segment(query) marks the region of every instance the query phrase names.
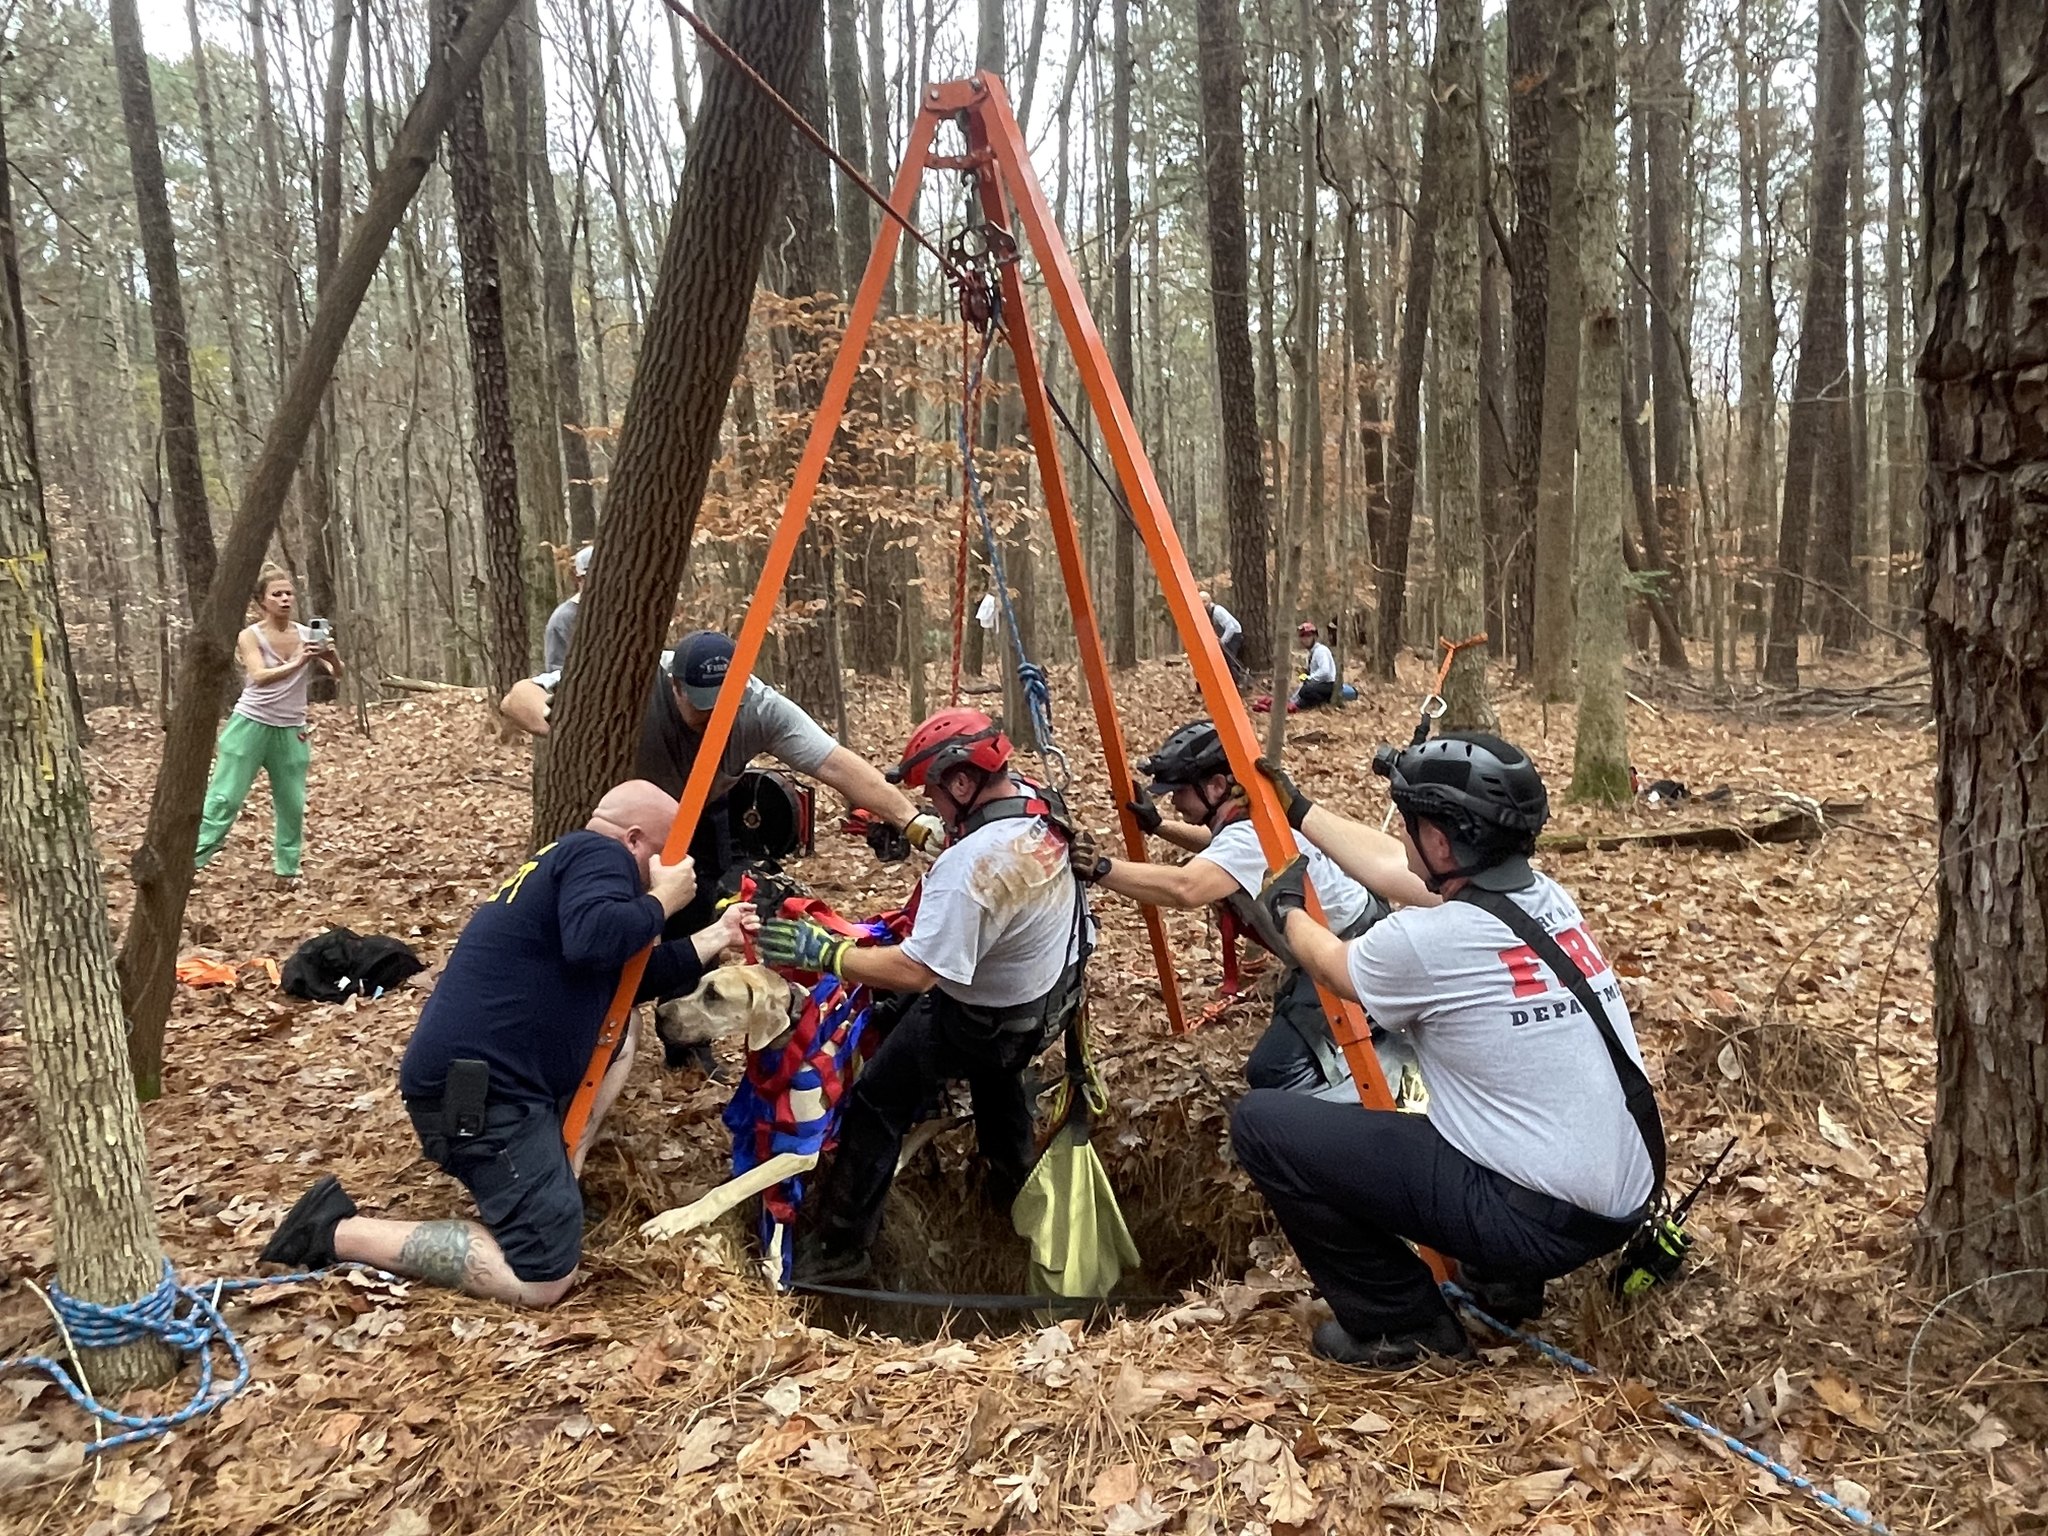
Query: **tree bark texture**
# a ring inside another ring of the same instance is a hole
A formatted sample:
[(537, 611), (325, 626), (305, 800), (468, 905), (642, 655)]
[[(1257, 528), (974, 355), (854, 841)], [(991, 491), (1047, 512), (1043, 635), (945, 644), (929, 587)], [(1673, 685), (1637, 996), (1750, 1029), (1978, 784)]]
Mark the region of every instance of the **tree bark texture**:
[(526, 97), (533, 70), (527, 55), (541, 40), (517, 17), (504, 30), (486, 66), (483, 83), (493, 225), (514, 440), (526, 591), (536, 600), (527, 605), (530, 653), (537, 651), (547, 615), (558, 590), (558, 570), (544, 545), (560, 545), (566, 537), (553, 367), (543, 321), (542, 281), (528, 208), (527, 141), (530, 107)]
[(1581, 422), (1580, 389), (1583, 258), (1579, 245), (1581, 154), (1587, 127), (1579, 86), (1577, 18), (1559, 26), (1550, 98), (1549, 206), (1551, 218), (1547, 248), (1551, 268), (1546, 293), (1534, 530), (1535, 564), (1532, 680), (1539, 699), (1556, 703), (1573, 697), (1574, 599), (1574, 501)]
[(207, 498), (193, 394), (186, 315), (147, 57), (134, 0), (110, 0), (109, 21), (136, 202), (136, 223), (150, 289), (150, 312), (160, 404), (163, 454), (179, 563), (185, 586), (187, 615), (195, 619), (215, 573), (217, 555)]
[(1862, 138), (1865, 0), (1832, 0), (1822, 8), (1824, 22), (1833, 19), (1832, 38), (1824, 31), (1822, 41), (1841, 55), (1824, 67), (1847, 99), (1837, 106), (1840, 142), (1828, 147), (1842, 162), (1842, 201), (1816, 212), (1828, 214), (1827, 248), (1840, 266), (1841, 278), (1827, 316), (1830, 371), (1826, 376), (1813, 498), (1812, 568), (1818, 607), (1818, 628), (1825, 650), (1840, 653), (1854, 648), (1862, 622), (1856, 610), (1865, 602), (1856, 558), (1861, 542), (1861, 450), (1857, 423), (1862, 391), (1859, 382), (1862, 262), (1858, 250), (1863, 207)]
[[(1436, 339), (1435, 410), (1440, 448), (1435, 484), (1439, 492), (1435, 594), (1441, 627), (1453, 640), (1482, 632), (1485, 622), (1482, 574), (1483, 547), (1478, 501), (1478, 217), (1482, 167), (1480, 88), (1483, 38), (1479, 0), (1440, 0), (1438, 65), (1433, 84), (1438, 105), (1442, 149), (1441, 200), (1431, 310)], [(1459, 653), (1444, 687), (1447, 727), (1491, 730), (1497, 721), (1489, 695), (1484, 649), (1476, 647)]]
[[(531, 649), (524, 574), (519, 475), (506, 344), (505, 310), (483, 86), (482, 80), (463, 97), (449, 130), (447, 162), (461, 266), (464, 322), (468, 338), (475, 437), (471, 455), (478, 480), (485, 561), (481, 607), (487, 619), (488, 666), (493, 691), (500, 696), (530, 672)], [(449, 36), (461, 25), (470, 0), (439, 0), (438, 11)]]
[(2048, 832), (2048, 761), (2039, 748), (2048, 710), (2048, 282), (2039, 254), (2048, 247), (2048, 147), (2038, 128), (2048, 104), (2048, 11), (2011, 0), (1928, 0), (1922, 5), (1924, 278), (1930, 329), (1918, 368), (1927, 435), (1925, 612), (1938, 736), (1939, 910), (1934, 944), (1937, 1099), (1918, 1256), (1923, 1274), (1942, 1292), (2017, 1270), (2011, 1279), (1980, 1285), (1969, 1304), (2009, 1327), (2040, 1327), (2048, 1312), (2048, 1076)]
[[(103, 1304), (129, 1303), (151, 1294), (162, 1279), (163, 1256), (155, 1217), (144, 1133), (124, 1054), (124, 1030), (99, 856), (90, 824), (90, 794), (69, 697), (69, 664), (56, 603), (56, 575), (31, 448), (23, 345), (11, 279), (0, 312), (0, 878), (9, 896), (11, 951), (16, 956), (21, 1020), (49, 1197), (58, 1280), (68, 1293)], [(172, 1350), (147, 1341), (87, 1354), (87, 1377), (101, 1394), (167, 1378), (177, 1363)]]
[[(1847, 176), (1852, 104), (1857, 99), (1860, 56), (1853, 44), (1861, 35), (1862, 0), (1820, 6), (1819, 76), (1811, 184), (1811, 243), (1799, 349), (1789, 410), (1777, 573), (1774, 584), (1765, 673), (1767, 681), (1790, 688), (1798, 682), (1798, 648), (1804, 613), (1804, 581), (1811, 567), (1809, 553), (1817, 487), (1827, 480), (1821, 473), (1821, 456), (1835, 450), (1826, 440), (1837, 419), (1831, 407), (1846, 389), (1845, 281)], [(1857, 13), (1853, 38), (1848, 37), (1850, 7)]]
[(1415, 216), (1408, 243), (1409, 251), (1395, 376), (1393, 433), (1388, 456), (1388, 508), (1383, 541), (1375, 551), (1377, 616), (1374, 668), (1380, 678), (1392, 681), (1404, 634), (1409, 556), (1421, 450), (1421, 391), (1431, 319), (1443, 165), (1441, 109), (1433, 104), (1426, 108)]
[(1550, 242), (1554, 78), (1558, 49), (1555, 9), (1563, 0), (1510, 0), (1507, 11), (1509, 149), (1515, 216), (1511, 238), (1512, 345), (1515, 395), (1514, 516), (1507, 531), (1516, 551), (1506, 582), (1505, 605), (1512, 617), (1512, 651), (1525, 667), (1533, 664), (1535, 608), (1535, 536), (1551, 265)]
[(1245, 204), (1246, 175), (1244, 141), (1245, 43), (1237, 0), (1198, 0), (1196, 18), (1199, 50), (1204, 178), (1214, 346), (1218, 380), (1229, 555), (1232, 577), (1230, 604), (1245, 630), (1245, 660), (1250, 666), (1284, 665), (1286, 657), (1272, 658), (1263, 650), (1270, 631), (1268, 592), (1268, 535), (1257, 407), (1257, 375), (1249, 324), (1249, 244)]
[(1570, 798), (1622, 805), (1631, 801), (1625, 677), (1627, 602), (1622, 554), (1625, 503), (1629, 495), (1622, 462), (1620, 408), (1623, 392), (1622, 318), (1616, 254), (1619, 192), (1616, 150), (1616, 26), (1613, 0), (1581, 0), (1577, 22), (1577, 62), (1584, 114), (1583, 160), (1574, 243), (1583, 263), (1583, 332), (1578, 396), (1580, 460), (1577, 515), (1576, 610), (1579, 697)]
[(130, 1065), (142, 1098), (160, 1093), (163, 1031), (175, 983), (174, 970), (213, 744), (234, 662), (233, 651), (251, 591), (281, 516), (293, 474), (353, 321), (399, 222), (435, 158), (436, 147), (460, 96), (476, 81), (485, 51), (519, 0), (479, 0), (461, 32), (435, 55), (425, 82), (401, 126), (321, 298), (304, 346), (291, 364), (279, 405), (243, 487), (241, 503), (221, 548), (219, 570), (181, 657), (177, 705), (169, 721), (145, 833), (131, 866), (137, 896), (118, 959), (123, 1013), (128, 1021)]
[[(582, 619), (556, 706), (545, 796), (536, 802), (536, 831), (546, 838), (583, 822), (601, 794), (630, 772), (648, 685), (681, 579), (746, 331), (762, 250), (776, 206), (792, 134), (771, 105), (726, 63), (708, 62), (702, 102), (646, 325), (646, 336), (622, 425)], [(786, 98), (794, 94), (821, 31), (821, 0), (760, 0), (735, 9), (726, 40)]]
[(233, 242), (229, 238), (212, 99), (211, 78), (198, 16), (197, 0), (186, 0), (186, 14), (190, 39), (195, 100), (199, 126), (201, 156), (206, 176), (209, 220), (214, 256), (220, 267), (219, 282), (223, 305), (222, 324), (227, 344), (232, 412), (237, 431), (234, 458), (238, 468), (253, 445), (253, 420), (243, 342)]
[[(866, 115), (862, 99), (859, 0), (828, 0), (828, 23), (830, 42), (830, 90), (836, 149), (857, 167), (866, 168), (868, 159)], [(838, 222), (839, 290), (849, 303), (857, 290), (871, 252), (875, 230), (875, 211), (867, 198), (850, 185)]]
[[(527, 179), (533, 203), (541, 267), (545, 318), (555, 386), (554, 404), (564, 473), (570, 542), (579, 546), (594, 537), (596, 524), (594, 474), (589, 443), (583, 432), (585, 404), (572, 284), (572, 258), (566, 242), (547, 144), (547, 103), (542, 49), (530, 45), (523, 53), (528, 71), (526, 141)], [(539, 32), (534, 0), (525, 0), (520, 23), (529, 27), (537, 44)]]
[[(1112, 361), (1119, 388), (1129, 406), (1135, 401), (1134, 333), (1130, 180), (1131, 140), (1130, 120), (1133, 67), (1129, 22), (1130, 0), (1112, 0), (1112, 55), (1111, 152), (1106, 170), (1111, 191), (1111, 222), (1109, 237), (1113, 267)], [(1111, 660), (1120, 669), (1137, 665), (1136, 588), (1136, 534), (1128, 519), (1118, 516), (1112, 522)]]
[(1686, 162), (1692, 97), (1684, 76), (1683, 46), (1686, 27), (1686, 0), (1650, 0), (1646, 10), (1645, 75), (1646, 204), (1651, 391), (1655, 489), (1663, 545), (1676, 563), (1672, 590), (1683, 618), (1688, 614), (1690, 521), (1686, 500), (1690, 392), (1686, 376), (1680, 329), (1686, 324), (1689, 253), (1686, 199), (1694, 184)]

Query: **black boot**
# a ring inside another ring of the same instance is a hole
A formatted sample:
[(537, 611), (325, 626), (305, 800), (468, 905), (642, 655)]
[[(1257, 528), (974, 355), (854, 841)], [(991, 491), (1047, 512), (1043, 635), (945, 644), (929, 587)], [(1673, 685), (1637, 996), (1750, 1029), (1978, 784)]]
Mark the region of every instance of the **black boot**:
[(1316, 1326), (1311, 1339), (1311, 1352), (1335, 1363), (1375, 1370), (1401, 1370), (1433, 1357), (1468, 1359), (1473, 1352), (1461, 1326), (1447, 1313), (1420, 1329), (1365, 1338), (1354, 1336), (1333, 1318)]
[(837, 1246), (823, 1241), (806, 1246), (799, 1251), (793, 1274), (794, 1283), (798, 1285), (849, 1285), (867, 1278), (872, 1272), (872, 1257), (865, 1248)]
[(342, 1189), (336, 1176), (326, 1175), (314, 1183), (289, 1210), (259, 1255), (260, 1261), (302, 1268), (323, 1268), (338, 1262), (333, 1240), (340, 1221), (357, 1214), (358, 1206)]

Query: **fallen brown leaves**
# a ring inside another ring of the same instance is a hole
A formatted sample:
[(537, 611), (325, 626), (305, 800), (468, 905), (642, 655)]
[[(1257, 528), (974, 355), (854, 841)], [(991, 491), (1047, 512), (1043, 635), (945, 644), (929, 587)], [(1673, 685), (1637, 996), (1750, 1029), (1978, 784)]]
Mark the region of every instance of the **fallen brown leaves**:
[[(1797, 1501), (1663, 1423), (1646, 1381), (1832, 1488), (1866, 1494), (1896, 1529), (2006, 1530), (2048, 1517), (2041, 1342), (1996, 1338), (1945, 1312), (1919, 1346), (1913, 1423), (1902, 1419), (1905, 1354), (1933, 1299), (1905, 1268), (1933, 1077), (1926, 1025), (1930, 744), (1908, 725), (1869, 721), (1775, 725), (1667, 708), (1631, 719), (1643, 775), (1735, 789), (1735, 807), (1558, 808), (1562, 832), (1638, 831), (1763, 811), (1780, 791), (1870, 805), (1816, 843), (1725, 854), (1642, 847), (1555, 857), (1619, 972), (1665, 1101), (1678, 1177), (1742, 1138), (1694, 1223), (1698, 1254), (1684, 1284), (1624, 1313), (1587, 1280), (1561, 1287), (1546, 1327), (1626, 1382), (1584, 1383), (1510, 1348), (1463, 1373), (1382, 1380), (1323, 1366), (1305, 1348), (1315, 1302), (1225, 1150), (1224, 1113), (1264, 1010), (1253, 1004), (1195, 1038), (1165, 1039), (1142, 925), (1127, 903), (1101, 902), (1105, 949), (1092, 981), (1111, 1112), (1098, 1134), (1146, 1253), (1176, 1281), (1227, 1269), (1156, 1315), (970, 1337), (840, 1336), (751, 1280), (725, 1227), (692, 1244), (643, 1245), (637, 1221), (722, 1177), (721, 1091), (642, 1068), (591, 1166), (590, 1282), (554, 1314), (523, 1316), (420, 1288), (344, 1281), (263, 1294), (232, 1309), (257, 1385), (217, 1415), (157, 1444), (82, 1469), (79, 1416), (28, 1376), (0, 1380), (0, 1519), (9, 1530), (387, 1536), (487, 1530), (1203, 1533), (1814, 1529)], [(402, 936), (434, 963), (525, 843), (525, 752), (500, 743), (464, 695), (427, 695), (373, 712), (373, 740), (323, 718), (314, 758), (307, 877), (296, 892), (269, 889), (261, 794), (195, 897), (190, 945), (237, 967), (235, 985), (181, 991), (167, 1046), (167, 1095), (145, 1110), (166, 1247), (187, 1273), (246, 1273), (278, 1213), (317, 1172), (335, 1170), (374, 1213), (458, 1210), (459, 1190), (419, 1164), (394, 1084), (397, 1059), (431, 980), (349, 1011), (280, 996), (262, 967), (330, 923)], [(1291, 722), (1290, 765), (1319, 798), (1376, 817), (1369, 745), (1409, 732), (1420, 668), (1393, 695)], [(0, 1254), (7, 1275), (47, 1273), (51, 1259), (17, 1026), (0, 1017)], [(118, 904), (146, 804), (154, 735), (141, 717), (99, 716), (95, 815)], [(967, 1135), (936, 1143), (937, 1172), (907, 1174), (896, 1229), (956, 1264)], [(802, 876), (850, 911), (898, 901), (907, 877), (828, 833)], [(1129, 740), (1144, 747), (1197, 710), (1184, 667), (1150, 664), (1123, 689)], [(1055, 668), (1062, 740), (1079, 768), (1077, 812), (1099, 830), (1112, 815), (1079, 685)], [(1180, 982), (1192, 1010), (1213, 999), (1221, 968), (1210, 924), (1199, 912), (1168, 917)], [(1509, 695), (1506, 724), (1558, 785), (1569, 777), (1570, 717)], [(888, 758), (906, 731), (900, 690), (863, 685), (852, 702), (856, 746)], [(17, 1283), (0, 1295), (0, 1353), (44, 1342), (42, 1311)]]

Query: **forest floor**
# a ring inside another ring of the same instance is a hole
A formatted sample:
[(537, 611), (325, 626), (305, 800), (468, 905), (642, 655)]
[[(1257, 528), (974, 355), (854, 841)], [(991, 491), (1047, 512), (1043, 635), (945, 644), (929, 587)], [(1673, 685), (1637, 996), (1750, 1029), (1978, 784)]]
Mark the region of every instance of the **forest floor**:
[[(588, 1282), (556, 1311), (528, 1316), (424, 1288), (351, 1280), (262, 1292), (228, 1312), (249, 1350), (255, 1382), (223, 1411), (165, 1439), (79, 1467), (83, 1419), (37, 1377), (0, 1380), (0, 1526), (15, 1532), (480, 1532), (1343, 1531), (1768, 1531), (1834, 1528), (1821, 1507), (1659, 1416), (1650, 1388), (1732, 1431), (1902, 1531), (2000, 1532), (2048, 1529), (2048, 1339), (1997, 1335), (1911, 1270), (1935, 1067), (1929, 1033), (1934, 738), (1921, 721), (1701, 711), (1654, 700), (1630, 718), (1642, 776), (1735, 790), (1732, 802), (1558, 812), (1560, 830), (1636, 831), (1756, 818), (1791, 796), (1866, 803), (1815, 840), (1727, 852), (1642, 848), (1549, 855), (1619, 972), (1665, 1106), (1675, 1183), (1687, 1183), (1732, 1134), (1740, 1144), (1693, 1219), (1698, 1253), (1682, 1282), (1620, 1311), (1590, 1271), (1559, 1288), (1542, 1330), (1619, 1379), (1586, 1382), (1514, 1346), (1455, 1372), (1378, 1378), (1323, 1365), (1305, 1347), (1316, 1303), (1225, 1146), (1226, 1113), (1263, 1006), (1241, 1006), (1194, 1036), (1168, 1036), (1136, 909), (1105, 898), (1094, 1019), (1113, 1109), (1097, 1135), (1149, 1263), (1139, 1288), (1188, 1289), (1179, 1304), (1082, 1326), (848, 1317), (761, 1288), (730, 1226), (667, 1246), (643, 1243), (636, 1224), (718, 1182), (727, 1153), (718, 1085), (663, 1073), (647, 1051), (589, 1169)], [(467, 917), (527, 846), (529, 749), (499, 742), (475, 696), (450, 692), (374, 708), (368, 738), (330, 711), (316, 736), (305, 881), (289, 894), (270, 889), (267, 810), (255, 805), (194, 895), (189, 948), (243, 963), (282, 959), (329, 923), (407, 937), (435, 967), (414, 988), (349, 1008), (298, 1003), (251, 964), (236, 987), (180, 991), (166, 1046), (165, 1095), (144, 1109), (165, 1246), (186, 1276), (247, 1275), (279, 1214), (317, 1172), (336, 1171), (370, 1210), (425, 1216), (459, 1210), (460, 1190), (418, 1161), (394, 1072), (423, 995)], [(1012, 1285), (1015, 1245), (967, 1199), (966, 1131), (952, 1130), (906, 1172), (889, 1214), (898, 1283)], [(0, 997), (0, 1356), (45, 1340), (43, 1315), (23, 1281), (52, 1261), (18, 1019)], [(1376, 739), (1406, 740), (1423, 674), (1414, 662), (1398, 690), (1290, 722), (1290, 764), (1317, 797), (1370, 816), (1384, 803), (1364, 766)], [(146, 809), (156, 735), (141, 714), (95, 715), (95, 811), (117, 908)], [(851, 913), (895, 905), (910, 872), (878, 866), (821, 802), (819, 852), (794, 872)], [(1185, 666), (1150, 663), (1124, 693), (1130, 740), (1147, 745), (1197, 709)], [(1507, 692), (1504, 724), (1560, 787), (1569, 780), (1572, 713)], [(1111, 824), (1080, 689), (1056, 678), (1082, 821)], [(1169, 923), (1191, 1012), (1213, 1000), (1221, 972), (1213, 925), (1191, 913)], [(852, 744), (892, 760), (908, 713), (899, 690), (862, 684)]]

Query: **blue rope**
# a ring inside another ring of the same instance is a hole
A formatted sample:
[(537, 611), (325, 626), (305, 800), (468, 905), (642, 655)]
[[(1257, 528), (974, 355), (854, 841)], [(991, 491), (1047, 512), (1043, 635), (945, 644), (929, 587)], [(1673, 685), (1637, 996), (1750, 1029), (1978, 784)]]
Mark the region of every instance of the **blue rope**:
[[(1891, 1536), (1890, 1529), (1870, 1512), (1847, 1503), (1735, 1437), (1668, 1401), (1659, 1400), (1658, 1406), (1668, 1417), (1730, 1450), (1790, 1486), (1806, 1493), (1839, 1517), (1878, 1536)], [(1456, 1306), (1495, 1333), (1521, 1342), (1545, 1357), (1583, 1376), (1606, 1379), (1593, 1364), (1538, 1336), (1514, 1328), (1482, 1310), (1468, 1293), (1455, 1284), (1445, 1284), (1442, 1291)]]
[(993, 321), (985, 334), (981, 350), (974, 362), (963, 397), (959, 437), (964, 482), (978, 517), (1006, 626), (1016, 657), (1017, 676), (1043, 757), (1064, 767), (1064, 756), (1054, 744), (1050, 683), (1043, 668), (1028, 657), (1010, 595), (1000, 547), (983, 495), (972, 448), (969, 404), (977, 394), (995, 330)]
[[(76, 1406), (98, 1422), (89, 1455), (154, 1438), (220, 1407), (247, 1387), (251, 1374), (245, 1351), (218, 1309), (218, 1297), (267, 1287), (315, 1280), (348, 1270), (360, 1270), (392, 1282), (400, 1277), (359, 1263), (269, 1277), (220, 1280), (198, 1285), (181, 1285), (167, 1259), (159, 1285), (148, 1295), (130, 1304), (103, 1305), (72, 1296), (52, 1282), (46, 1291), (72, 1347), (78, 1350), (115, 1348), (155, 1336), (180, 1353), (198, 1357), (198, 1379), (191, 1399), (175, 1412), (159, 1415), (127, 1415), (107, 1406), (85, 1389), (64, 1364), (47, 1355), (29, 1354), (0, 1360), (0, 1373), (22, 1368), (41, 1370), (51, 1377)], [(233, 1378), (216, 1390), (215, 1347), (224, 1350), (233, 1367)], [(108, 1425), (123, 1431), (108, 1437), (100, 1431)]]

